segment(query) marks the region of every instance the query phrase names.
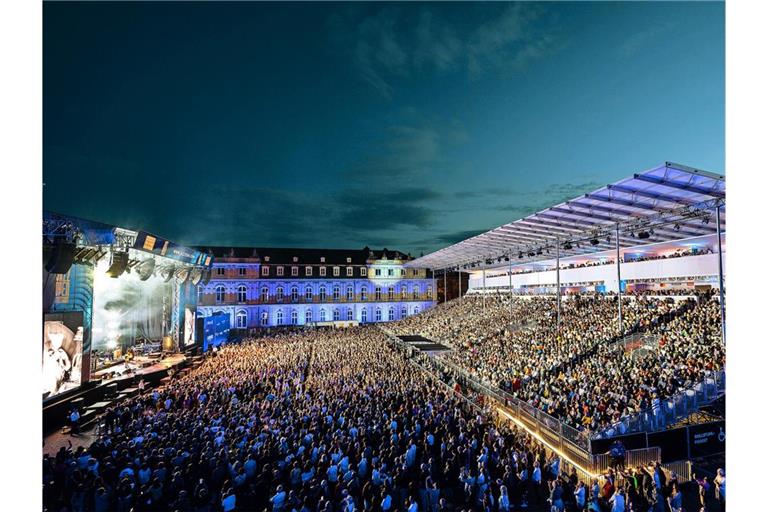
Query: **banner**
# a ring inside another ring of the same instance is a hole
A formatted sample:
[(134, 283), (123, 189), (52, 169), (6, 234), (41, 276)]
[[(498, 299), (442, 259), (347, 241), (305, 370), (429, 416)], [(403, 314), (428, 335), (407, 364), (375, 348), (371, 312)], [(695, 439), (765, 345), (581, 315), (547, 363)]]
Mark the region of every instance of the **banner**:
[(213, 262), (213, 256), (194, 249), (182, 246), (140, 230), (135, 238), (134, 249), (169, 258), (189, 264), (210, 267)]
[(690, 456), (692, 458), (697, 458), (725, 452), (725, 421), (719, 421), (710, 423), (688, 426), (688, 437)]

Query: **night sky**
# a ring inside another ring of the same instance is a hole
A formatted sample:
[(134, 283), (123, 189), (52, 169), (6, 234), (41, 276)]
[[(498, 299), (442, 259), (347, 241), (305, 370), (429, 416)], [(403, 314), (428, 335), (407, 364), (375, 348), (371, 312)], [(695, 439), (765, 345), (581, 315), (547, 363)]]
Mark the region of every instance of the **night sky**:
[(724, 3), (607, 3), (476, 4), (158, 3), (44, 3), (44, 208), (149, 232), (186, 244), (361, 248), (365, 246), (426, 253), (669, 160), (724, 173)]

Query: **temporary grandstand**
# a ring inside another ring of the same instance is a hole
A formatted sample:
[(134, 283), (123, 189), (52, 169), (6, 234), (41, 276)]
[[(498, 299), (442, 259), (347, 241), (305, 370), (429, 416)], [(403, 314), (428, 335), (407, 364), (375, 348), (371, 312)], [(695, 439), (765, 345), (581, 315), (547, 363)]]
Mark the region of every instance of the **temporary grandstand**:
[[(719, 317), (723, 347), (725, 343), (724, 251), (725, 243), (725, 177), (676, 163), (667, 163), (608, 185), (413, 260), (408, 265), (432, 268), (437, 279), (447, 280), (449, 275), (469, 273), (469, 287), (459, 301), (475, 296), (483, 302), (499, 296), (551, 296), (559, 327), (563, 303), (573, 293), (593, 293), (599, 296), (616, 297), (618, 327), (622, 330), (622, 304), (629, 294), (666, 297), (673, 301), (703, 291), (715, 296), (719, 304)], [(651, 410), (645, 410), (598, 431), (577, 430), (443, 358), (433, 358), (444, 366), (442, 371), (458, 374), (475, 390), (494, 400), (500, 412), (587, 471), (600, 472), (608, 465), (607, 444), (619, 438), (631, 449), (633, 462), (690, 459), (705, 453), (703, 439), (717, 440), (709, 453), (724, 450), (725, 420), (689, 428), (685, 432), (668, 428), (725, 395), (725, 371), (718, 371)], [(658, 337), (634, 333), (616, 341), (612, 348), (628, 352), (633, 359), (651, 353), (659, 342)], [(433, 339), (450, 347), (452, 339)], [(688, 448), (682, 451), (670, 448), (676, 444)], [(663, 457), (662, 448), (669, 450), (669, 457)], [(510, 316), (510, 325), (520, 320)]]

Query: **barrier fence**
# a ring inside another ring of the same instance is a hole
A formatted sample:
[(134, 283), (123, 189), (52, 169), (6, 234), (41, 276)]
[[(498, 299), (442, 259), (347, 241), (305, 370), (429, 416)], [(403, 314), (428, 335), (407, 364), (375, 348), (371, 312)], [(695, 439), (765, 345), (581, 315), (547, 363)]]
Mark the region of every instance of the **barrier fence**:
[(603, 439), (638, 432), (652, 432), (662, 430), (695, 412), (701, 407), (713, 401), (725, 393), (725, 371), (723, 370), (711, 374), (690, 388), (658, 403), (638, 413), (614, 423), (608, 427), (597, 432), (593, 435), (593, 439)]
[[(450, 377), (465, 390), (484, 395), (498, 402), (504, 411), (541, 439), (573, 462), (563, 460), (563, 470), (569, 473), (574, 470), (585, 483), (606, 472), (612, 463), (609, 453), (593, 453), (593, 441), (598, 440), (604, 443), (617, 434), (607, 435), (610, 429), (601, 432), (602, 436), (593, 437), (591, 432), (578, 430), (563, 423), (539, 409), (497, 388), (489, 386), (448, 360), (423, 354), (401, 340), (385, 328), (380, 326), (391, 342), (409, 354), (421, 354), (419, 362), (413, 362), (424, 371), (433, 375), (439, 374), (441, 383), (454, 393), (456, 392), (442, 379)], [(672, 418), (689, 414), (724, 391), (724, 372), (717, 372), (692, 388), (691, 393), (684, 392), (682, 398), (674, 397), (668, 401), (669, 413), (661, 420), (654, 420), (655, 429), (648, 429), (647, 433), (660, 429), (673, 422)], [(644, 435), (640, 447), (626, 450), (625, 467), (648, 467), (662, 460), (661, 448), (657, 446), (648, 447), (648, 436)], [(664, 471), (676, 473), (681, 482), (690, 480), (690, 464), (686, 461), (663, 464)], [(642, 426), (652, 426), (649, 419), (643, 424), (637, 417), (621, 421), (625, 435), (634, 432), (646, 432)], [(619, 342), (633, 343), (649, 341), (642, 334), (629, 336)], [(488, 411), (461, 394), (457, 394), (477, 408)], [(621, 430), (614, 424), (617, 433)], [(581, 468), (587, 468), (591, 474)]]

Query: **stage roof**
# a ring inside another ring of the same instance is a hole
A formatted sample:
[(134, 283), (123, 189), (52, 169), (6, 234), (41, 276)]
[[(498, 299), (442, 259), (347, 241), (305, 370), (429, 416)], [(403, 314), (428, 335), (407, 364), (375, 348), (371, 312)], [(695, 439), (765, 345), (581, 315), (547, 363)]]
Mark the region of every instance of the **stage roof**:
[(619, 242), (621, 247), (630, 247), (677, 240), (716, 233), (715, 208), (721, 204), (721, 230), (725, 230), (725, 180), (724, 176), (667, 161), (662, 165), (520, 219), (411, 261), (407, 266), (441, 269), (478, 269), (508, 266), (511, 259), (514, 265), (553, 258), (559, 245), (561, 257), (608, 250), (616, 248), (616, 230), (619, 226)]

